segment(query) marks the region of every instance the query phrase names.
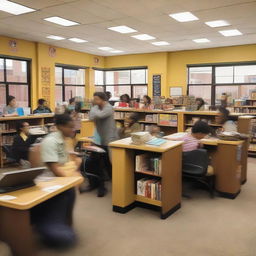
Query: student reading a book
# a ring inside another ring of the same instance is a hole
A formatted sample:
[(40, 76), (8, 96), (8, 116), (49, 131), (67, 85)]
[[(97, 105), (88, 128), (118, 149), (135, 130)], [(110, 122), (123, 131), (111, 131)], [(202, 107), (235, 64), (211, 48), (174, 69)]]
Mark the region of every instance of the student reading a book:
[(16, 116), (18, 115), (17, 110), (17, 106), (15, 97), (10, 95), (9, 97), (8, 95), (7, 102), (7, 107), (6, 105), (3, 109), (3, 115), (6, 116)]
[(195, 101), (197, 109), (195, 110), (200, 111), (206, 110), (205, 109), (205, 101), (201, 98), (196, 98), (196, 101)]
[(144, 95), (143, 98), (143, 104), (142, 108), (148, 110), (152, 110), (154, 107), (152, 103), (150, 102), (152, 102), (151, 99), (148, 95)]
[(122, 140), (122, 138), (126, 138), (131, 136), (131, 133), (137, 132), (141, 131), (141, 128), (139, 123), (138, 122), (139, 118), (139, 114), (137, 113), (133, 113), (131, 114), (125, 118), (123, 127), (119, 129), (119, 136)]
[(27, 160), (28, 162), (29, 149), (32, 144), (33, 144), (34, 140), (29, 134), (29, 123), (28, 123), (24, 121), (17, 121), (16, 126), (17, 134), (14, 138), (13, 144), (12, 147), (12, 151), (17, 162), (19, 162), (21, 165), (29, 167)]
[[(211, 129), (209, 125), (206, 122), (199, 120), (194, 125), (191, 130), (191, 132), (187, 133), (182, 136), (179, 136), (177, 139), (173, 138), (172, 137), (171, 140), (175, 140), (183, 141), (183, 152), (186, 152), (195, 150), (199, 148), (200, 146), (200, 140), (207, 136), (207, 135), (211, 133)], [(167, 137), (167, 139), (170, 139), (170, 138)]]
[(44, 99), (39, 99), (38, 102), (38, 106), (33, 112), (33, 114), (37, 114), (50, 113), (52, 112), (48, 106), (48, 104), (46, 100)]
[(219, 111), (218, 115), (216, 115), (215, 119), (216, 123), (222, 125), (222, 128), (221, 128), (217, 131), (222, 132), (237, 132), (237, 126), (233, 120), (231, 120), (230, 113), (227, 109), (223, 107), (219, 107), (218, 111)]

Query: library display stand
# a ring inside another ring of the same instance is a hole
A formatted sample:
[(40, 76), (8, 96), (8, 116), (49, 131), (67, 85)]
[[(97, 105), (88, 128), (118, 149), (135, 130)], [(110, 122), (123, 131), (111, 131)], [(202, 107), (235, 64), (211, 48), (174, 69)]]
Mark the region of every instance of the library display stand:
[[(112, 199), (113, 211), (121, 213), (125, 213), (137, 206), (156, 209), (160, 211), (160, 218), (165, 219), (181, 207), (182, 183), (182, 142), (174, 141), (167, 141), (160, 146), (153, 146), (145, 144), (141, 145), (132, 144), (131, 138), (128, 138), (116, 141), (109, 144), (112, 151)], [(141, 154), (154, 155), (155, 165), (158, 161), (158, 166), (155, 171), (142, 169), (141, 172), (137, 162), (137, 167), (136, 165), (136, 161)], [(139, 190), (144, 181), (144, 195)]]

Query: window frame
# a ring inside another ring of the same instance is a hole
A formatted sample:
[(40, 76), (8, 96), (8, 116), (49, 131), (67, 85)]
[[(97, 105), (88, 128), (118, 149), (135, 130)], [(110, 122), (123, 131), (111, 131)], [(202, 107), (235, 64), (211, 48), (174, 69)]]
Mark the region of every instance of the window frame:
[[(23, 58), (12, 56), (4, 55), (0, 55), (0, 59), (3, 59), (4, 61), (3, 66), (4, 76), (4, 80), (2, 81), (0, 81), (0, 84), (4, 84), (6, 87), (6, 96), (5, 94), (6, 104), (9, 94), (9, 86), (12, 85), (24, 85), (28, 86), (28, 107), (31, 107), (31, 61), (33, 61), (29, 58)], [(26, 75), (27, 81), (25, 82), (15, 82), (7, 81), (7, 74), (6, 61), (7, 59), (12, 60), (21, 61), (25, 61), (27, 65), (27, 77)]]
[[(95, 87), (100, 86), (98, 87), (103, 87), (105, 93), (107, 90), (105, 89), (109, 86), (130, 86), (130, 92), (131, 98), (134, 98), (133, 88), (137, 86), (146, 86), (148, 92), (148, 67), (146, 66), (142, 66), (140, 67), (134, 67), (114, 68), (108, 69), (92, 68), (96, 71), (103, 71), (103, 84), (99, 85), (94, 84)], [(106, 72), (108, 71), (129, 71), (130, 77), (130, 83), (122, 84), (116, 84), (118, 83), (110, 84), (106, 84)], [(135, 84), (137, 83), (132, 83), (132, 78), (131, 76), (132, 70), (145, 70), (145, 83)]]
[[(211, 86), (211, 105), (216, 105), (216, 87), (225, 86), (234, 86), (251, 85), (255, 85), (256, 87), (256, 82), (252, 83), (226, 83), (216, 83), (216, 67), (226, 67), (233, 66), (233, 81), (235, 81), (235, 71), (234, 73), (235, 66), (244, 66), (255, 65), (256, 67), (256, 61), (251, 61), (249, 62), (242, 62), (222, 63), (202, 64), (193, 64), (187, 65), (187, 95), (189, 95), (189, 87), (192, 86)], [(208, 67), (211, 66), (212, 68), (212, 83), (210, 84), (189, 84), (189, 80), (190, 74), (189, 69), (193, 67)]]
[[(55, 70), (58, 66), (58, 68), (62, 68), (61, 77), (62, 83), (56, 83), (56, 79), (55, 82), (55, 87), (58, 86), (62, 88), (62, 103), (67, 101), (65, 99), (66, 97), (65, 88), (68, 87), (80, 87), (84, 88), (85, 91), (86, 87), (85, 89), (86, 83), (86, 69), (89, 67), (81, 66), (77, 66), (62, 64), (55, 64)], [(84, 83), (83, 85), (79, 84), (65, 84), (65, 77), (64, 75), (65, 71), (64, 71), (65, 69), (74, 70), (84, 69), (85, 75), (84, 79)], [(55, 96), (55, 103), (56, 101), (56, 94)], [(54, 74), (56, 75), (56, 71)], [(72, 95), (72, 97), (76, 97), (74, 96)], [(55, 79), (55, 76), (54, 77)]]

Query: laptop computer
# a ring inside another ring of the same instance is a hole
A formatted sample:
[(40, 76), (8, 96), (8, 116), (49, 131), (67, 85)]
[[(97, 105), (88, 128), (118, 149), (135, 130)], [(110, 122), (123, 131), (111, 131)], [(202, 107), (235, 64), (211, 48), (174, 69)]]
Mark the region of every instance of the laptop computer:
[(34, 180), (37, 176), (41, 174), (46, 168), (44, 167), (40, 167), (38, 168), (33, 168), (20, 170), (7, 172), (0, 174), (0, 193), (5, 193), (25, 188), (30, 187), (35, 185)]

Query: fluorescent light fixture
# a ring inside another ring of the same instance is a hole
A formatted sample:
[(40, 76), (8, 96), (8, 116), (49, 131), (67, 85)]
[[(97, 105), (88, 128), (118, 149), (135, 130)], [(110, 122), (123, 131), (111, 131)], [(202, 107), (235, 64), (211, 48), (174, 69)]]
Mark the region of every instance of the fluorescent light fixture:
[(123, 26), (109, 27), (108, 29), (116, 32), (123, 33), (123, 34), (136, 32), (138, 31), (134, 29), (124, 25)]
[(46, 37), (49, 39), (58, 40), (62, 40), (66, 39), (63, 37), (52, 35)]
[(36, 11), (36, 10), (19, 4), (6, 0), (0, 0), (0, 11), (3, 11), (11, 14), (18, 15), (22, 14)]
[(82, 39), (76, 38), (69, 38), (68, 40), (78, 43), (84, 43), (89, 41), (87, 41)]
[(151, 44), (158, 46), (164, 46), (169, 45), (171, 44), (165, 41), (159, 41), (157, 42), (152, 42)]
[(115, 50), (113, 48), (109, 47), (99, 47), (97, 48), (104, 51), (108, 51)]
[(44, 19), (44, 20), (60, 25), (65, 26), (69, 26), (78, 25), (79, 23), (65, 19), (57, 16), (52, 16), (54, 17), (49, 17)]
[(209, 26), (214, 28), (217, 27), (229, 26), (231, 24), (224, 20), (216, 20), (214, 21), (205, 22), (205, 24)]
[(180, 12), (182, 13), (169, 14), (169, 16), (176, 20), (180, 22), (187, 22), (196, 20), (200, 20), (197, 17), (190, 12)]
[(125, 51), (120, 50), (114, 50), (109, 52), (114, 53), (121, 53)]
[(156, 39), (156, 38), (147, 34), (141, 34), (132, 36), (131, 37), (135, 38), (139, 40), (151, 40)]
[(206, 43), (210, 42), (210, 40), (206, 38), (202, 38), (198, 39), (194, 39), (192, 40), (196, 43)]
[(222, 34), (222, 35), (227, 37), (232, 36), (238, 36), (243, 34), (239, 31), (240, 30), (234, 29), (230, 30), (223, 30), (218, 32)]

